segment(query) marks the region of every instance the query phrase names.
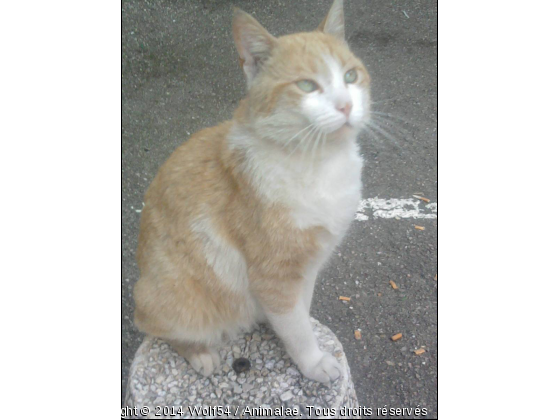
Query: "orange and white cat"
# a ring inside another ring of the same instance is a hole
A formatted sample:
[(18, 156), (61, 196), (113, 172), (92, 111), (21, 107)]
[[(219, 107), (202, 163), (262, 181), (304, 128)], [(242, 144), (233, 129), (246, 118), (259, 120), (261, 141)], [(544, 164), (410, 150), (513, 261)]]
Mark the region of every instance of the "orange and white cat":
[(147, 192), (142, 213), (137, 258), (141, 274), (134, 290), (136, 324), (141, 331), (165, 340), (199, 372), (208, 376), (220, 363), (216, 347), (230, 335), (250, 328), (257, 322), (269, 322), (304, 375), (316, 381), (328, 382), (340, 376), (341, 367), (333, 356), (320, 350), (312, 330), (309, 313), (317, 274), (344, 236), (353, 218), (361, 196), (361, 160), (356, 136), (370, 118), (369, 76), (362, 62), (353, 55), (344, 39), (344, 17), (342, 0), (335, 0), (326, 18), (316, 31), (274, 38), (250, 15), (235, 9), (232, 34), (248, 81), (248, 92), (230, 121), (198, 132), (176, 150), (161, 168)]

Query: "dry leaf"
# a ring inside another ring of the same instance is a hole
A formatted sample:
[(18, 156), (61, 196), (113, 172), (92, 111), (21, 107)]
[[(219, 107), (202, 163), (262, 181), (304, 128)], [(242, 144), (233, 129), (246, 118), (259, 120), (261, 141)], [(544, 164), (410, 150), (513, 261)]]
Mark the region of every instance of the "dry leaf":
[(350, 297), (340, 296), (339, 295), (339, 300), (346, 301), (350, 301), (351, 299)]
[(430, 201), (430, 200), (424, 197), (416, 195), (413, 195), (413, 197), (421, 200), (427, 203), (431, 202)]
[(396, 289), (400, 289), (399, 288), (396, 283), (392, 280), (391, 279), (390, 283), (393, 289), (398, 290)]
[(402, 333), (398, 333), (396, 334), (391, 337), (392, 341), (396, 341), (401, 339), (402, 337)]
[(357, 330), (355, 330), (354, 333), (355, 337), (357, 340), (361, 340), (362, 338), (361, 331)]

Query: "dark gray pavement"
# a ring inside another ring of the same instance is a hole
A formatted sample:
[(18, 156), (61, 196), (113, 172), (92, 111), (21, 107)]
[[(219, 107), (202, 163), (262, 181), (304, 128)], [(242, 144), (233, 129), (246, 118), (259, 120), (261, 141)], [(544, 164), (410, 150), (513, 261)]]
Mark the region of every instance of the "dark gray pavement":
[[(274, 35), (312, 29), (318, 25), (330, 7), (330, 1), (248, 1), (124, 1), (122, 35), (122, 210), (122, 376), (123, 396), (130, 362), (143, 337), (133, 327), (132, 287), (138, 278), (135, 253), (143, 195), (159, 167), (172, 152), (194, 132), (229, 118), (244, 93), (245, 85), (231, 36), (231, 13), (233, 4), (252, 14)], [(437, 219), (372, 219), (355, 221), (346, 239), (320, 277), (311, 314), (332, 329), (344, 345), (352, 371), (360, 405), (373, 408), (427, 408), (427, 418), (437, 418), (437, 283), (434, 279), (437, 268)], [(372, 99), (382, 102), (374, 109), (398, 116), (393, 125), (384, 125), (391, 139), (364, 132), (360, 139), (366, 163), (363, 174), (363, 198), (408, 198), (418, 192), (437, 203), (437, 122), (437, 1), (354, 1), (346, 1), (346, 30), (351, 48), (365, 63), (372, 77)], [(389, 337), (398, 331), (404, 335), (400, 341), (392, 342)], [(424, 345), (427, 353), (417, 356), (411, 351)], [(350, 304), (336, 300), (341, 295), (352, 297)], [(354, 339), (354, 329), (362, 330), (362, 341)], [(400, 288), (394, 291), (388, 283), (394, 280)], [(414, 224), (425, 226), (425, 231), (415, 230)]]

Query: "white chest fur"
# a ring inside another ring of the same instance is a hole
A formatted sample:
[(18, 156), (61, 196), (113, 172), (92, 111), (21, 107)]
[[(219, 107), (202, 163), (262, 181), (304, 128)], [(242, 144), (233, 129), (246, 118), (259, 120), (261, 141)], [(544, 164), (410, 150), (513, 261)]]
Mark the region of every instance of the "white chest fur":
[(302, 229), (314, 226), (323, 226), (335, 236), (343, 234), (352, 220), (361, 196), (361, 173), (362, 161), (357, 153), (347, 153), (330, 156), (314, 168), (300, 174), (287, 175), (284, 182), (285, 194), (285, 203), (292, 211), (292, 215), (295, 225)]
[(357, 145), (352, 141), (343, 146), (324, 154), (320, 159), (311, 160), (309, 155), (287, 156), (285, 152), (269, 147), (252, 148), (245, 168), (259, 194), (268, 201), (282, 204), (290, 210), (294, 225), (302, 229), (317, 226), (324, 226), (335, 238), (343, 235), (354, 217), (361, 195), (361, 171), (363, 162), (359, 155)]

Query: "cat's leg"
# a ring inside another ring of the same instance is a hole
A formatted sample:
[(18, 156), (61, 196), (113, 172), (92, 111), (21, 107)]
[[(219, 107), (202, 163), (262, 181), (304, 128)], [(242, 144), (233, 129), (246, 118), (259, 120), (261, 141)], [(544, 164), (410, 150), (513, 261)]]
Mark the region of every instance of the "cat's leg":
[(318, 274), (318, 269), (314, 269), (309, 271), (304, 281), (303, 288), (303, 299), (307, 314), (309, 315), (316, 281)]
[(184, 341), (170, 340), (166, 340), (178, 354), (184, 357), (196, 371), (204, 376), (208, 376), (214, 372), (220, 365), (220, 357), (217, 350), (204, 344), (194, 343)]
[(323, 249), (315, 259), (310, 262), (305, 272), (302, 292), (305, 306), (308, 314), (309, 314), (313, 296), (315, 284), (316, 284), (319, 273), (321, 269), (325, 264), (334, 249), (335, 245), (331, 240), (330, 244), (328, 241), (331, 237), (327, 236), (322, 239), (326, 244)]
[(277, 334), (282, 340), (289, 354), (304, 375), (309, 378), (316, 381), (327, 383), (338, 378), (342, 374), (342, 369), (335, 357), (328, 353), (320, 350), (310, 322), (308, 309), (302, 296), (298, 301), (294, 307), (286, 311), (267, 311), (267, 317), (271, 325)]

